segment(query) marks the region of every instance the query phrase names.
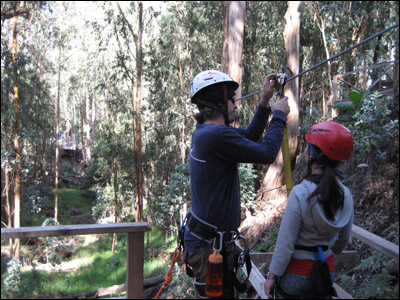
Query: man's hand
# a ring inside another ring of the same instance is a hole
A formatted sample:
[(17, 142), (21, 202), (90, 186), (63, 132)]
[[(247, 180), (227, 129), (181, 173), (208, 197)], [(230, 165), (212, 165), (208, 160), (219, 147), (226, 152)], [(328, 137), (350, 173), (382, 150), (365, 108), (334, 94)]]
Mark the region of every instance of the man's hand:
[(279, 110), (285, 113), (287, 117), (290, 111), (290, 108), (288, 104), (288, 97), (284, 96), (286, 97), (283, 97), (279, 100), (278, 101), (274, 98), (270, 100), (271, 108), (272, 111)]
[(261, 100), (260, 101), (260, 105), (264, 107), (268, 107), (269, 105), (270, 98), (272, 97), (275, 91), (275, 87), (274, 89), (275, 83), (275, 79), (276, 73), (272, 73), (267, 75), (264, 83)]

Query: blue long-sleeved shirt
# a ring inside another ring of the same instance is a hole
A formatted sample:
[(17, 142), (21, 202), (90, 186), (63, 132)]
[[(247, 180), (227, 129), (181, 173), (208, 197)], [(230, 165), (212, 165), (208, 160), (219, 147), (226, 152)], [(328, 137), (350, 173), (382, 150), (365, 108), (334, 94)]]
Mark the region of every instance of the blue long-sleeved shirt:
[[(287, 118), (283, 112), (275, 111), (271, 120), (268, 131), (263, 140), (259, 141), (266, 127), (269, 114), (269, 110), (259, 106), (249, 126), (245, 129), (221, 125), (207, 124), (198, 124), (193, 134), (190, 156), (190, 170), (192, 205), (191, 210), (201, 219), (218, 227), (219, 231), (229, 232), (236, 230), (240, 224), (240, 189), (238, 167), (238, 163), (271, 164), (275, 159), (279, 151), (283, 137), (284, 128)], [(185, 247), (188, 252), (201, 253), (204, 247), (211, 249), (211, 245), (201, 241), (189, 234), (186, 229), (185, 238)]]

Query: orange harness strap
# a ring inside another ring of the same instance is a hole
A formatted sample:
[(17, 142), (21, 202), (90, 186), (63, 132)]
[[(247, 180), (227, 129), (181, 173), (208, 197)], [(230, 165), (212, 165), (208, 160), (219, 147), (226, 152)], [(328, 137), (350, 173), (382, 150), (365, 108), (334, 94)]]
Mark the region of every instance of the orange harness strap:
[(172, 280), (172, 271), (173, 267), (179, 256), (181, 252), (181, 250), (180, 246), (177, 246), (175, 249), (171, 265), (166, 275), (165, 274), (165, 279), (160, 289), (154, 299), (157, 299), (166, 285), (168, 285)]

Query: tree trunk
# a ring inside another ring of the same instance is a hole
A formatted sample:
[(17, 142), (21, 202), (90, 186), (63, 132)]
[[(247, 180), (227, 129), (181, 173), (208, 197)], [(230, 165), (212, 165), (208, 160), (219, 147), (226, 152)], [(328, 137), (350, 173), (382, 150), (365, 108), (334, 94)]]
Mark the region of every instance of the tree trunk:
[[(232, 79), (239, 83), (239, 87), (236, 91), (236, 98), (241, 98), (243, 68), (242, 61), (245, 19), (246, 1), (227, 1), (225, 15), (223, 23), (224, 39), (222, 58), (222, 71), (230, 75)], [(238, 107), (241, 104), (237, 102)]]
[[(92, 141), (96, 141), (97, 135), (97, 115), (96, 108), (97, 104), (96, 97), (96, 89), (93, 89), (92, 103), (91, 118), (92, 135), (91, 137)], [(97, 74), (95, 70), (94, 73), (94, 78), (93, 78), (95, 88), (97, 85)]]
[[(14, 188), (14, 228), (20, 228), (20, 190), (22, 167), (22, 156), (19, 143), (19, 93), (18, 76), (17, 67), (17, 26), (18, 16), (14, 16), (13, 37), (13, 47), (12, 58), (13, 62), (14, 84), (14, 135), (13, 142), (16, 159), (15, 181)], [(20, 254), (20, 240), (18, 237), (15, 241), (15, 253), (14, 258), (19, 260)]]
[(141, 113), (141, 85), (142, 63), (142, 40), (143, 24), (142, 20), (143, 8), (143, 4), (141, 1), (139, 4), (139, 30), (138, 37), (136, 45), (137, 55), (137, 66), (136, 64), (137, 71), (136, 94), (135, 104), (136, 118), (136, 125), (135, 127), (136, 131), (135, 148), (135, 157), (136, 165), (135, 163), (136, 177), (136, 190), (137, 194), (136, 203), (136, 222), (143, 222), (143, 185), (142, 162), (142, 156), (141, 125), (140, 115)]
[(91, 128), (91, 120), (90, 116), (91, 114), (90, 101), (88, 93), (88, 91), (86, 91), (85, 100), (85, 119), (84, 124), (86, 136), (85, 141), (86, 161), (88, 165), (90, 164), (91, 160), (91, 132), (90, 134)]
[[(114, 177), (113, 181), (114, 191), (114, 213), (115, 217), (114, 222), (117, 223), (118, 223), (118, 181), (117, 177), (118, 175), (117, 164), (116, 159), (114, 159), (113, 164), (113, 177)], [(113, 236), (112, 247), (111, 252), (114, 253), (115, 246), (117, 242), (117, 236), (115, 232)]]
[[(317, 21), (317, 26), (319, 29), (321, 33), (323, 41), (325, 51), (326, 55), (326, 59), (330, 59), (330, 53), (327, 41), (326, 34), (326, 22), (323, 15), (322, 16), (323, 12), (321, 12), (321, 8), (319, 2), (314, 2), (314, 16)], [(328, 78), (330, 90), (330, 95), (332, 95), (332, 71), (331, 62), (329, 61), (327, 62), (328, 68)]]
[[(4, 190), (2, 194), (2, 198), (4, 194), (5, 196), (5, 211), (7, 219), (7, 223), (6, 227), (8, 228), (12, 228), (12, 212), (10, 200), (9, 189), (10, 184), (9, 175), (9, 171), (10, 167), (8, 162), (6, 162), (6, 164), (4, 168), (4, 179), (5, 183)], [(11, 237), (9, 240), (10, 254), (11, 257), (13, 253), (13, 243)]]
[(56, 139), (56, 147), (55, 151), (56, 155), (55, 160), (55, 202), (54, 215), (55, 223), (58, 224), (58, 202), (59, 180), (59, 160), (60, 156), (58, 143), (59, 135), (60, 110), (60, 85), (61, 63), (61, 46), (59, 46), (59, 51), (58, 72), (58, 82), (57, 95), (56, 116), (56, 131), (55, 135)]
[[(286, 21), (285, 34), (284, 32), (285, 40), (286, 71), (291, 78), (299, 73), (299, 54), (300, 36), (299, 32), (300, 28), (300, 14), (298, 10), (299, 9), (300, 1), (288, 1), (288, 8), (285, 17)], [(299, 78), (298, 78), (286, 84), (284, 93), (289, 99), (290, 113), (288, 117), (287, 125), (289, 140), (290, 155), (292, 160), (295, 154), (297, 148), (298, 124), (299, 114), (298, 110), (299, 104)], [(282, 150), (281, 149), (274, 163), (270, 165), (266, 175), (261, 186), (261, 192), (263, 196), (263, 199), (267, 199), (269, 193), (263, 193), (263, 192), (282, 186), (284, 183), (284, 176)]]

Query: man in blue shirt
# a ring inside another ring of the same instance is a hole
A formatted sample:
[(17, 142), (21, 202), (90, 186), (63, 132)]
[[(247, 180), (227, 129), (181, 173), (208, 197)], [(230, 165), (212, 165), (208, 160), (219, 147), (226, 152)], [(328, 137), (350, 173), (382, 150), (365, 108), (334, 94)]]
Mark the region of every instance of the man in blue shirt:
[[(212, 252), (213, 246), (218, 249), (223, 256), (224, 269), (222, 298), (233, 298), (234, 294), (233, 273), (235, 249), (234, 239), (237, 235), (240, 224), (240, 191), (238, 167), (238, 163), (272, 164), (278, 153), (282, 142), (287, 116), (290, 110), (287, 97), (283, 97), (280, 101), (270, 100), (274, 92), (274, 86), (278, 85), (275, 80), (276, 74), (270, 74), (266, 76), (261, 99), (254, 116), (251, 122), (247, 128), (237, 128), (229, 126), (235, 119), (235, 111), (237, 107), (234, 100), (235, 92), (239, 85), (228, 75), (222, 72), (214, 70), (209, 70), (200, 73), (193, 79), (191, 95), (191, 101), (196, 104), (201, 112), (195, 116), (198, 123), (192, 137), (192, 142), (190, 156), (190, 170), (192, 205), (186, 225), (184, 240), (184, 259), (189, 269), (189, 273), (193, 273), (196, 290), (200, 298), (208, 297), (205, 293), (205, 287), (208, 255)], [(267, 133), (261, 141), (271, 110), (273, 114)]]

